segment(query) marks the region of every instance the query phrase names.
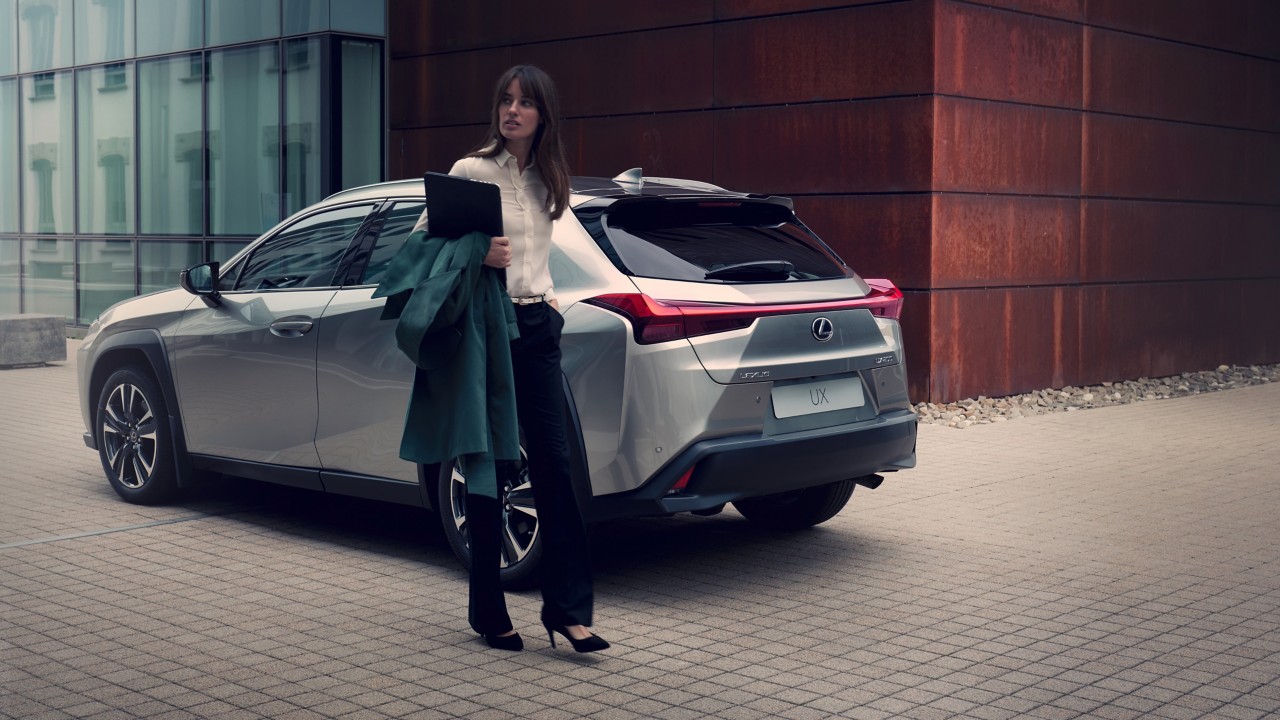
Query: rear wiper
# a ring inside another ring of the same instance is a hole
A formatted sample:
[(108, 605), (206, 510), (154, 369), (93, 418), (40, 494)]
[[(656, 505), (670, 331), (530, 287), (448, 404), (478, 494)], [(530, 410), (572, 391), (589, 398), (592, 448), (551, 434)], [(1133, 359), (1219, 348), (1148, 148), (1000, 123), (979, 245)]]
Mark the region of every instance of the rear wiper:
[(794, 269), (793, 263), (780, 260), (763, 260), (758, 261), (734, 264), (721, 267), (706, 272), (705, 279), (737, 279), (742, 280), (757, 279), (761, 280), (774, 279), (781, 277), (789, 277)]

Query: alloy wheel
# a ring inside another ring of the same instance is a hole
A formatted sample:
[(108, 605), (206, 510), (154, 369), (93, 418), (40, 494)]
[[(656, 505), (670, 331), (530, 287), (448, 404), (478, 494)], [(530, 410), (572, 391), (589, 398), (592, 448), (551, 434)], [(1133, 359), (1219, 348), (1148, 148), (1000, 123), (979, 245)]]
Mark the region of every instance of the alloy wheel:
[[(521, 447), (522, 458), (517, 472), (499, 472), (502, 520), (501, 568), (510, 567), (522, 561), (529, 555), (538, 537), (539, 527), (538, 515), (529, 478), (527, 460)], [(451, 516), (458, 534), (470, 549), (469, 529), (466, 512), (466, 477), (455, 463), (450, 484), (450, 496)]]
[(129, 489), (140, 489), (151, 479), (157, 457), (157, 433), (156, 420), (150, 404), (141, 389), (131, 383), (122, 383), (112, 390), (103, 409), (101, 434), (106, 460), (120, 484)]

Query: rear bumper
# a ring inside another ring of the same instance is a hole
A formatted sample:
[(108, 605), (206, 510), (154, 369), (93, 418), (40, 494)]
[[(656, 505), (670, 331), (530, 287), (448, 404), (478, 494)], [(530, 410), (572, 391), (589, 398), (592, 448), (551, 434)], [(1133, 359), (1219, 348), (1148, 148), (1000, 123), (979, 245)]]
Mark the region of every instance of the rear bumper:
[[(693, 444), (643, 486), (633, 491), (593, 497), (588, 515), (592, 522), (621, 518), (659, 515), (707, 509), (743, 498), (801, 489), (875, 473), (914, 467), (917, 424), (915, 412), (905, 411), (871, 420), (855, 432), (844, 426), (769, 436), (742, 436), (707, 440)], [(670, 490), (691, 466), (694, 470), (685, 490), (674, 493)]]

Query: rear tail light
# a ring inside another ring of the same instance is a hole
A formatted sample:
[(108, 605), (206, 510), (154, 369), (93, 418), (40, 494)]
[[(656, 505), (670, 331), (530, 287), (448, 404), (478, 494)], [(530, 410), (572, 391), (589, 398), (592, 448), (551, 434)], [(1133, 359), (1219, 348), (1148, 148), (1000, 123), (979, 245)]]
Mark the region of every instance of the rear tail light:
[(872, 315), (898, 320), (900, 317), (904, 301), (904, 297), (901, 291), (894, 286), (892, 282), (886, 279), (867, 279), (865, 281), (871, 289), (867, 296), (859, 300), (864, 304), (860, 305), (871, 311)]
[(887, 279), (866, 280), (872, 290), (863, 298), (824, 302), (771, 305), (738, 305), (655, 299), (641, 293), (608, 294), (589, 299), (585, 302), (619, 314), (630, 320), (636, 341), (641, 344), (651, 344), (747, 328), (758, 318), (767, 316), (864, 309), (879, 317), (899, 319), (903, 301), (902, 293)]
[(693, 302), (656, 300), (643, 293), (602, 295), (585, 301), (627, 317), (632, 323), (636, 341), (642, 344), (650, 344), (749, 327), (756, 318), (756, 306), (719, 305)]

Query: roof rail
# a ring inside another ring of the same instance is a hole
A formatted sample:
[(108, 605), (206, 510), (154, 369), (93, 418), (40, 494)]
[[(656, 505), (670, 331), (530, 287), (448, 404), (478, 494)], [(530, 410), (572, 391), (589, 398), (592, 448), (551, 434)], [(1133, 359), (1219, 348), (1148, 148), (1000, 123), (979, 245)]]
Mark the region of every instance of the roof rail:
[(368, 189), (376, 186), (383, 185), (411, 182), (415, 178), (406, 178), (402, 179), (384, 181), (357, 186), (336, 191), (323, 199), (329, 200), (348, 193), (354, 194), (359, 191)]

